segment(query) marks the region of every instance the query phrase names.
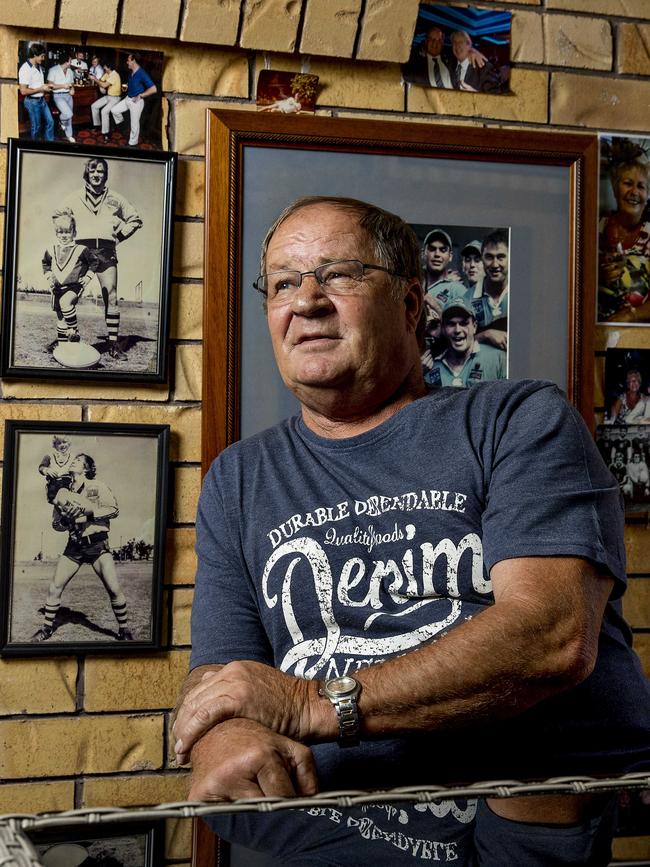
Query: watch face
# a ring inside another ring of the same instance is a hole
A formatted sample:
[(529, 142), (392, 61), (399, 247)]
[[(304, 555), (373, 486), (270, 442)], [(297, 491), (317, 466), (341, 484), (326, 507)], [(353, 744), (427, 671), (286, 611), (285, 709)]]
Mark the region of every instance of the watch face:
[(349, 694), (355, 691), (357, 687), (357, 682), (351, 677), (345, 676), (333, 679), (327, 682), (326, 686), (329, 693), (336, 696), (340, 696)]

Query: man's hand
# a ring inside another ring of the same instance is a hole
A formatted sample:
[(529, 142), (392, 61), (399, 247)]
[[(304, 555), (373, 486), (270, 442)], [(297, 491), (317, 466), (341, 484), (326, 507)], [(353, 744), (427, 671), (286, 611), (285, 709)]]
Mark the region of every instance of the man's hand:
[(189, 800), (212, 801), (269, 796), (288, 797), (315, 795), (319, 789), (312, 753), (308, 747), (273, 732), (258, 723), (247, 720), (238, 719), (226, 721), (209, 731), (192, 749), (193, 769), (189, 794)]
[(475, 336), (479, 343), (487, 343), (505, 351), (507, 351), (508, 339), (507, 332), (497, 329), (486, 329)]
[(180, 706), (172, 730), (176, 739), (175, 749), (179, 764), (187, 762), (193, 746), (209, 729), (232, 718), (244, 718), (256, 721), (272, 731), (297, 740), (304, 740), (310, 733), (310, 697), (315, 697), (316, 687), (312, 682), (285, 674), (269, 666), (253, 661), (245, 660), (232, 662), (215, 671), (206, 671), (197, 685), (186, 694)]
[(476, 49), (477, 48), (472, 47), (469, 51), (469, 55), (468, 55), (471, 66), (480, 69), (486, 64), (487, 60), (486, 56)]

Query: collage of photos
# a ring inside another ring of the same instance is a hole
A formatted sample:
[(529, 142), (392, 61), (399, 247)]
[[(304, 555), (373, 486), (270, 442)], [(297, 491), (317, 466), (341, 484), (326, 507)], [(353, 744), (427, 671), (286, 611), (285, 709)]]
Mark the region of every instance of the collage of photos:
[(637, 138), (602, 134), (600, 140), (598, 302), (597, 307), (598, 322), (602, 324), (625, 325), (650, 325), (650, 211), (648, 207), (648, 188), (650, 172), (650, 137)]
[(468, 6), (450, 6), (422, 4), (420, 6), (409, 59), (402, 67), (402, 76), (407, 83), (430, 88), (440, 88), (482, 93), (505, 94), (509, 93), (512, 12), (497, 9), (489, 10)]
[(421, 244), (424, 279), (423, 285), (426, 320), (422, 360), (425, 380), (429, 385), (467, 387), (487, 381), (507, 378), (510, 231), (506, 228), (463, 226), (438, 226), (411, 224)]
[(42, 653), (63, 652), (85, 647), (117, 649), (127, 646), (153, 647), (158, 640), (166, 503), (160, 492), (166, 490), (168, 426), (40, 423), (8, 421), (5, 430), (1, 589), (3, 652)]
[(97, 144), (148, 150), (162, 149), (162, 91), (163, 53), (149, 50), (133, 51), (117, 48), (23, 40), (19, 44), (18, 71), (18, 115), (19, 137), (32, 140), (59, 141), (89, 145)]

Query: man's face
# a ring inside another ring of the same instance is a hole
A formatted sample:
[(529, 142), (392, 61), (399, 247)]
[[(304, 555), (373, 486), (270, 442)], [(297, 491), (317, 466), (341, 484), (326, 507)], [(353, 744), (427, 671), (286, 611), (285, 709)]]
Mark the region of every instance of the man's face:
[(127, 59), (127, 67), (132, 71), (135, 69), (137, 65), (134, 58), (130, 55)]
[(462, 257), (462, 269), (467, 279), (468, 283), (472, 285), (476, 284), (479, 279), (484, 276), (485, 272), (482, 259), (478, 252), (470, 252)]
[(455, 56), (459, 62), (463, 62), (469, 55), (472, 44), (465, 36), (458, 35), (460, 36), (454, 36), (452, 40), (452, 49)]
[(453, 255), (452, 251), (448, 244), (441, 238), (434, 238), (425, 245), (425, 264), (427, 271), (434, 275), (443, 275), (451, 262)]
[(506, 284), (508, 275), (508, 248), (506, 244), (500, 242), (496, 244), (487, 244), (483, 251), (482, 257), (486, 275), (492, 284)]
[[(301, 401), (314, 389), (327, 388), (360, 398), (396, 388), (402, 382), (412, 363), (415, 326), (420, 305), (409, 306), (402, 300), (397, 301), (391, 296), (389, 275), (378, 271), (366, 272), (358, 291), (349, 295), (326, 295), (313, 276), (307, 276), (289, 302), (279, 307), (268, 305), (268, 324), (276, 360), (284, 382)], [(356, 216), (326, 204), (315, 204), (303, 208), (286, 219), (272, 236), (267, 252), (265, 269), (267, 273), (282, 269), (310, 270), (322, 263), (344, 259), (356, 259), (368, 264), (379, 264), (369, 237), (359, 226)]]
[(102, 163), (97, 162), (90, 165), (88, 172), (88, 180), (92, 187), (101, 187), (105, 184), (106, 178), (106, 173)]
[(35, 63), (40, 66), (45, 61), (46, 55), (47, 54), (43, 53), (39, 55), (36, 55), (34, 58)]
[(85, 458), (81, 455), (77, 455), (72, 461), (69, 468), (71, 473), (81, 475), (85, 474), (86, 470)]
[(442, 32), (439, 28), (433, 28), (428, 31), (425, 42), (425, 49), (427, 53), (433, 57), (438, 57), (442, 52), (444, 45), (444, 36)]
[(455, 354), (462, 355), (467, 354), (473, 345), (476, 331), (476, 323), (473, 317), (463, 312), (459, 311), (456, 315), (445, 316), (443, 320), (443, 332), (449, 343), (449, 347)]

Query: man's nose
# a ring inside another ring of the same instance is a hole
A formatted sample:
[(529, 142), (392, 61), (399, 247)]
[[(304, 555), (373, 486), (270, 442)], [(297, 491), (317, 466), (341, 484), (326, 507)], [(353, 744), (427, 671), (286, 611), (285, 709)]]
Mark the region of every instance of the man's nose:
[(316, 278), (314, 274), (307, 274), (302, 277), (301, 284), (294, 293), (292, 300), (292, 307), (293, 311), (302, 315), (307, 315), (314, 312), (331, 310), (332, 303), (323, 286)]

